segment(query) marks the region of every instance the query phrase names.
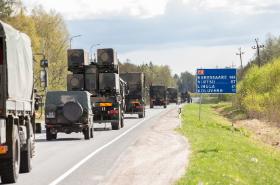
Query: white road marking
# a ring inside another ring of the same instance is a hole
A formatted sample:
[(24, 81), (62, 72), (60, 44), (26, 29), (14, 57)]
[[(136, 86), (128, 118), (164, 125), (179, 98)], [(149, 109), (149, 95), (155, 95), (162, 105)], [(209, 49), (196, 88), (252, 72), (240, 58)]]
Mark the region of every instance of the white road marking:
[(97, 154), (117, 141), (133, 130), (137, 127), (144, 122), (153, 118), (155, 116), (151, 116), (153, 117), (147, 118), (139, 122), (135, 125), (127, 130), (123, 133), (114, 139), (103, 146), (99, 148), (93, 152), (83, 159), (78, 163), (71, 168), (62, 175), (50, 183), (49, 185), (56, 185), (58, 184), (71, 174), (80, 167)]

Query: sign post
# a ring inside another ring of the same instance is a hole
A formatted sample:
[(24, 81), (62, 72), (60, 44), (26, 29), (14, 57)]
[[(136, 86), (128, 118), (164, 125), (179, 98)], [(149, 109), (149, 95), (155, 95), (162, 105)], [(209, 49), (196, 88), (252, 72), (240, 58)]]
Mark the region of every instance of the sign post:
[(236, 74), (237, 70), (232, 68), (227, 68), (223, 69), (197, 69), (196, 76), (196, 92), (201, 95), (200, 96), (199, 115), (199, 121), (201, 117), (201, 114), (202, 94), (236, 94), (236, 89), (237, 79)]

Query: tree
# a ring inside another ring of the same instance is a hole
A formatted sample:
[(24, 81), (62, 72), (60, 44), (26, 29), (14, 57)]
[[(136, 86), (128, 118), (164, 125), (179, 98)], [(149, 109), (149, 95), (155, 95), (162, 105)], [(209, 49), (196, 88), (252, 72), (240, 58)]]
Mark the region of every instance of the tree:
[(32, 11), (31, 15), (27, 15), (23, 7), (18, 14), (8, 18), (7, 22), (17, 29), (27, 34), (31, 39), (32, 43), (32, 47), (35, 60), (34, 66), (35, 82), (36, 89), (40, 89), (40, 65), (39, 63), (42, 58), (42, 56), (35, 55), (38, 53), (44, 53), (49, 62), (49, 68), (48, 72), (49, 76), (49, 90), (62, 90), (66, 88), (67, 62), (66, 55), (67, 57), (66, 51), (68, 47), (69, 34), (63, 19), (59, 14), (53, 11), (47, 12), (41, 7), (37, 7)]
[(186, 71), (187, 72), (181, 73), (179, 81), (177, 81), (179, 90), (180, 92), (184, 92), (188, 91), (193, 93), (195, 92), (196, 86), (195, 82), (196, 82), (195, 76), (190, 73)]
[(47, 59), (49, 60), (49, 90), (61, 90), (66, 89), (67, 63), (67, 51), (68, 47), (69, 33), (66, 26), (62, 16), (54, 11), (46, 12), (42, 7), (38, 7), (33, 9), (31, 17), (32, 17), (35, 23), (37, 32), (41, 39), (40, 48), (40, 52), (45, 54)]
[(13, 12), (12, 5), (12, 1), (10, 0), (0, 0), (0, 18), (1, 20), (5, 20), (9, 17), (10, 17)]

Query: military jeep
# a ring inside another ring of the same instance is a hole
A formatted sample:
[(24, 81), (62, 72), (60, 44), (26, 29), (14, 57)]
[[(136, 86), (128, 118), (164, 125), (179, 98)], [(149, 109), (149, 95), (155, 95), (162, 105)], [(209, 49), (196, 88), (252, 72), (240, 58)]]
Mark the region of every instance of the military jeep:
[(48, 92), (46, 98), (45, 114), (46, 136), (46, 140), (52, 140), (57, 139), (57, 133), (60, 132), (68, 134), (75, 132), (75, 133), (82, 132), (86, 141), (93, 137), (93, 133), (94, 129), (93, 124), (93, 115), (91, 106), (91, 102), (90, 98), (91, 94), (86, 91), (54, 91), (52, 92)]

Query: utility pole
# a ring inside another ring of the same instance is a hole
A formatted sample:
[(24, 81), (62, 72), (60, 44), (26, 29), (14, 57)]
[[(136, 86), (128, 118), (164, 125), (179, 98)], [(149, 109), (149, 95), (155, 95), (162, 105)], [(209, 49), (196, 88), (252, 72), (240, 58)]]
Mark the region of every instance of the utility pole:
[(239, 48), (238, 54), (237, 52), (236, 55), (238, 55), (240, 57), (241, 69), (243, 69), (243, 64), (242, 55), (246, 54), (244, 53), (246, 52), (242, 52), (242, 48)]
[(259, 39), (257, 38), (255, 39), (256, 45), (257, 46), (253, 46), (252, 49), (256, 49), (257, 50), (257, 54), (258, 66), (261, 67), (261, 62), (260, 53), (260, 49), (266, 47), (264, 45), (260, 45), (259, 43)]

